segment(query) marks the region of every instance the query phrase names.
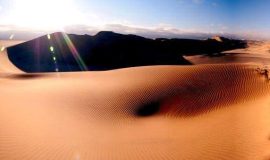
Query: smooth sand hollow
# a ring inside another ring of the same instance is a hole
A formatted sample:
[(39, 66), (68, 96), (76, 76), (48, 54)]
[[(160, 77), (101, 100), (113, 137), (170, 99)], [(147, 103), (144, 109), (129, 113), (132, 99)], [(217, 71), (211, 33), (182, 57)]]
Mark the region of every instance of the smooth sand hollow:
[(140, 67), (101, 72), (54, 73), (30, 74), (14, 71), (9, 73), (10, 64), (0, 63), (5, 70), (0, 72), (0, 159), (7, 160), (19, 159), (24, 160), (32, 159), (53, 160), (123, 159), (143, 159), (208, 160), (220, 159), (225, 160), (266, 160), (270, 158), (270, 100), (269, 83), (265, 76), (258, 73), (255, 66), (234, 64), (221, 65), (165, 66)]

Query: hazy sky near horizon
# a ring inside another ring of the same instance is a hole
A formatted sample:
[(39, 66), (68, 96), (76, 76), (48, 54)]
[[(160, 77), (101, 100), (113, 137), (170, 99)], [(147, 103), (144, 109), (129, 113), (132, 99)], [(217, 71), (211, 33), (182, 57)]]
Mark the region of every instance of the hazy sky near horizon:
[(101, 30), (107, 29), (124, 30), (127, 32), (142, 32), (153, 31), (153, 35), (156, 32), (173, 32), (174, 34), (191, 33), (215, 33), (238, 34), (250, 34), (250, 36), (258, 37), (262, 36), (270, 38), (270, 0), (0, 0), (0, 33), (5, 31), (14, 30), (12, 31), (23, 30), (55, 31), (68, 29), (75, 33), (77, 28), (80, 33), (89, 31), (94, 29)]

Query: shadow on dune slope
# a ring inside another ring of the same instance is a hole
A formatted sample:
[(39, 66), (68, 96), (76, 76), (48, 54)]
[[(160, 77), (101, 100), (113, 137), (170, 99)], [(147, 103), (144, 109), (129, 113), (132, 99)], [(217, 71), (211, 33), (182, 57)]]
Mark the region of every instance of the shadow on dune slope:
[(214, 39), (202, 40), (178, 39), (149, 39), (134, 35), (124, 35), (111, 32), (102, 31), (94, 36), (84, 35), (79, 35), (60, 33), (55, 33), (48, 35), (8, 48), (8, 55), (11, 61), (19, 68), (27, 72), (53, 72), (58, 71), (62, 72), (69, 71), (84, 71), (89, 70), (96, 71), (138, 66), (161, 65), (188, 65), (192, 63), (183, 58), (183, 55), (206, 54), (210, 55), (218, 53), (222, 51), (238, 48), (244, 48), (246, 44), (244, 41), (232, 40), (223, 38), (221, 42)]
[[(155, 89), (153, 88), (152, 94), (155, 94), (154, 98), (145, 98), (143, 102), (135, 107), (134, 106), (133, 114), (140, 117), (144, 117), (154, 115), (163, 115), (177, 117), (190, 117), (206, 113), (228, 106), (253, 100), (260, 96), (265, 95), (268, 91), (269, 87), (267, 83), (267, 80), (253, 69), (238, 65), (216, 65), (215, 67), (211, 65), (207, 67), (200, 65), (201, 69), (190, 69), (190, 74), (176, 74), (176, 81), (172, 80), (161, 82), (157, 78), (156, 82), (167, 86), (163, 91), (160, 86)], [(153, 96), (145, 91), (142, 95), (145, 97), (151, 97)], [(159, 75), (162, 76), (169, 76), (167, 75)], [(170, 75), (171, 77), (175, 76)]]

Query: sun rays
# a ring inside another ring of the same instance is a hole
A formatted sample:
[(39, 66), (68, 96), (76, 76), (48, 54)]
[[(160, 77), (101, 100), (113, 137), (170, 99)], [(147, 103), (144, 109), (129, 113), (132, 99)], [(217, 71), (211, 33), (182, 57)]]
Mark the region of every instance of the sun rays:
[[(59, 40), (61, 36), (61, 40), (63, 37), (64, 43), (65, 43), (72, 54), (73, 57), (82, 71), (87, 71), (88, 69), (84, 61), (81, 57), (79, 52), (76, 48), (72, 41), (67, 34), (63, 33), (60, 34), (49, 34), (47, 35), (47, 39), (49, 43), (49, 46), (48, 51), (50, 52), (52, 60), (55, 66), (55, 72), (57, 72), (61, 71), (61, 68), (59, 68), (58, 60), (56, 55), (60, 53), (58, 53), (56, 48), (57, 48), (61, 49)], [(54, 44), (58, 45), (57, 47), (55, 46), (54, 45)], [(60, 55), (58, 55), (58, 56), (62, 56)], [(54, 43), (55, 42), (57, 43)]]
[(87, 71), (88, 69), (86, 65), (80, 55), (78, 51), (71, 40), (68, 36), (68, 35), (64, 33), (62, 34), (64, 38), (64, 39), (70, 50), (72, 54), (79, 66), (81, 70)]

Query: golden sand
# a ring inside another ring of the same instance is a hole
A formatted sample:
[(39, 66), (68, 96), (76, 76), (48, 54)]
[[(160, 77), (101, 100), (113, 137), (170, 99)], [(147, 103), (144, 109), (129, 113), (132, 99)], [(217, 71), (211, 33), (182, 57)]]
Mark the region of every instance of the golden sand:
[[(24, 160), (32, 159), (49, 160), (61, 160), (72, 159), (76, 160), (101, 159), (149, 159), (202, 160), (214, 160), (218, 159), (227, 160), (266, 160), (270, 158), (270, 96), (268, 80), (256, 70), (258, 66), (237, 64), (181, 66), (164, 66), (140, 67), (101, 72), (59, 73), (27, 74), (13, 69), (11, 73), (7, 64), (0, 67), (7, 69), (0, 72), (0, 159), (7, 160), (19, 159)], [(146, 115), (141, 113), (148, 107), (154, 108), (153, 112)]]

